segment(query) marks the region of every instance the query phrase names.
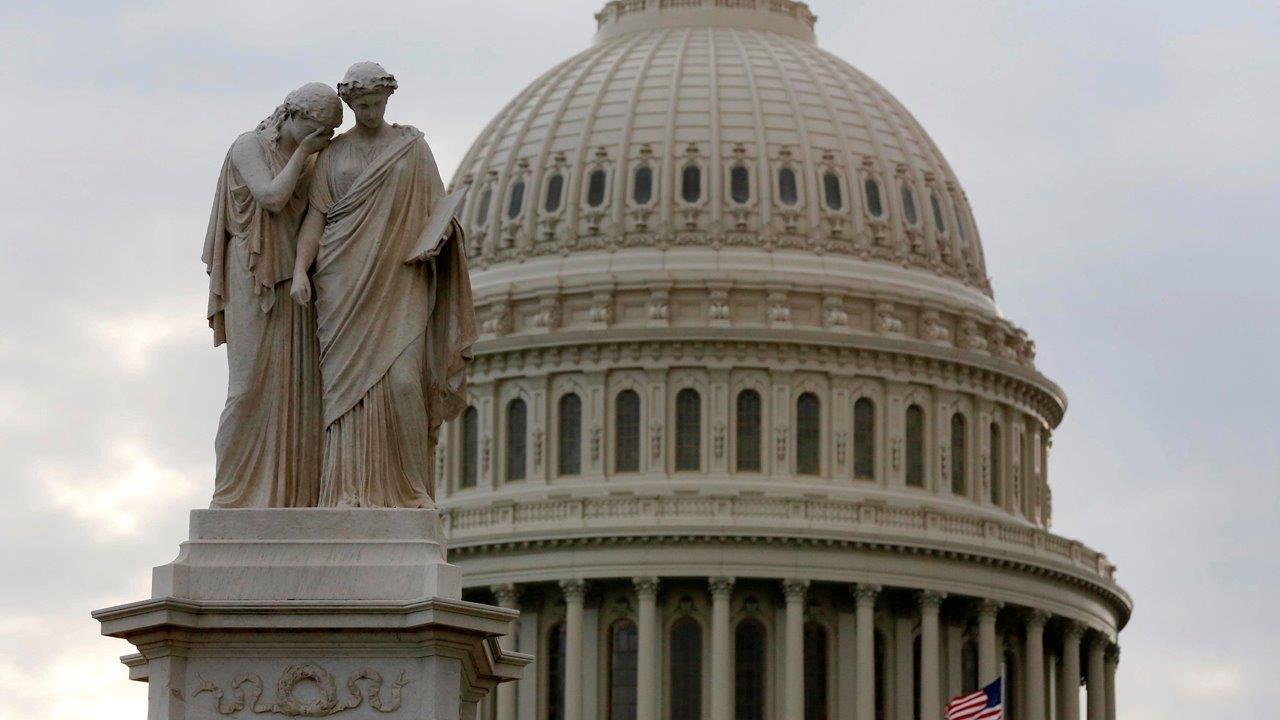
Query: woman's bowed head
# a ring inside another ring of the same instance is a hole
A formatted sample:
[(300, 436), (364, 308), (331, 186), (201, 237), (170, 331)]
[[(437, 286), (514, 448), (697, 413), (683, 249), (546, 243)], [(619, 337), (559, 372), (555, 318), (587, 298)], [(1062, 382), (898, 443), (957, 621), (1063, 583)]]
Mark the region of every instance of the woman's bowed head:
[(382, 129), (387, 101), (388, 97), (399, 87), (396, 79), (379, 64), (369, 61), (363, 61), (351, 66), (338, 86), (338, 95), (355, 113), (358, 127), (373, 134)]

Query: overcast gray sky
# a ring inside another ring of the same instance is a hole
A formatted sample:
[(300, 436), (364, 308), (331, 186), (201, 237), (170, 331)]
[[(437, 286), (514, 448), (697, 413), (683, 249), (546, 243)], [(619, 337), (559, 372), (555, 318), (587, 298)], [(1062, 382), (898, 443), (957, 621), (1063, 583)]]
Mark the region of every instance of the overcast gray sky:
[[(956, 169), (976, 211), (999, 305), (1038, 341), (1040, 368), (1067, 390), (1072, 404), (1053, 444), (1054, 530), (1107, 552), (1138, 605), (1122, 637), (1119, 700), (1125, 720), (1274, 718), (1277, 705), (1280, 466), (1277, 422), (1280, 290), (1280, 3), (1237, 0), (1017, 2), (950, 0), (813, 0), (821, 44), (887, 85), (922, 121)], [(231, 140), (269, 113), (287, 91), (309, 80), (335, 84), (351, 61), (378, 59), (401, 80), (389, 116), (424, 129), (445, 172), (456, 166), (473, 136), (506, 101), (544, 69), (588, 46), (600, 0), (337, 2), (330, 0), (74, 3), (0, 1), (0, 77), (7, 106), (0, 114), (0, 458), (0, 720), (135, 720), (145, 715), (145, 685), (130, 683), (116, 660), (129, 646), (99, 636), (89, 610), (148, 596), (150, 567), (171, 560), (186, 531), (186, 509), (207, 505), (212, 483), (213, 438), (227, 372), (204, 322), (206, 279), (199, 257), (218, 167)]]

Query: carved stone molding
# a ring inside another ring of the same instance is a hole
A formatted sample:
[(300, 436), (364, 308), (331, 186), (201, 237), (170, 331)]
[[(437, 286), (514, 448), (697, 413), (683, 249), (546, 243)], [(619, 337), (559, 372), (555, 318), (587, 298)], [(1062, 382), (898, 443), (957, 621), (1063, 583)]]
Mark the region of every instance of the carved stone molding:
[[(383, 676), (371, 668), (358, 669), (350, 674), (345, 685), (346, 697), (341, 697), (335, 678), (325, 668), (313, 663), (293, 664), (283, 670), (275, 686), (275, 701), (270, 702), (263, 699), (264, 685), (259, 675), (252, 673), (244, 673), (236, 677), (228, 686), (234, 698), (224, 702), (224, 688), (197, 674), (199, 685), (191, 698), (207, 692), (214, 698), (214, 708), (218, 714), (226, 716), (233, 715), (247, 708), (253, 714), (274, 714), (289, 717), (326, 717), (356, 709), (366, 702), (374, 711), (385, 714), (394, 712), (401, 707), (403, 688), (410, 683), (404, 670), (383, 697)], [(316, 697), (304, 701), (295, 694), (295, 688), (304, 681), (313, 687)]]

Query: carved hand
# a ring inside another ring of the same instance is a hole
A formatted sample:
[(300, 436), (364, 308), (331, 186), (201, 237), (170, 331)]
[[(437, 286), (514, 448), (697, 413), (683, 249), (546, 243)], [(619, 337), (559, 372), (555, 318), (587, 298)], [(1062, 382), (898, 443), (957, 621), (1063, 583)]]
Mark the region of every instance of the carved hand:
[(329, 143), (333, 135), (333, 130), (326, 128), (320, 128), (310, 134), (300, 142), (298, 149), (304, 157), (318, 152), (324, 149)]
[(305, 306), (309, 304), (311, 300), (312, 291), (311, 284), (308, 277), (304, 274), (297, 274), (293, 279), (290, 293), (293, 299), (300, 305)]

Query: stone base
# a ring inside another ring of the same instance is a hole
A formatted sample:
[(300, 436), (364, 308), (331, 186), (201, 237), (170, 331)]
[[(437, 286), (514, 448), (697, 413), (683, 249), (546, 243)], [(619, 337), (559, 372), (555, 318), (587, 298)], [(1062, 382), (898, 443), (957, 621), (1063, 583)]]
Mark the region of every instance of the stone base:
[(437, 510), (293, 509), (288, 510), (204, 510), (192, 512), (191, 537), (173, 563), (154, 569), (152, 599), (94, 612), (104, 634), (130, 641), (140, 652), (123, 658), (132, 679), (149, 682), (149, 720), (339, 716), (353, 720), (448, 720), (474, 718), (478, 703), (498, 682), (517, 678), (531, 657), (503, 650), (498, 642), (518, 615), (515, 611), (461, 601), (458, 569), (446, 563)]

